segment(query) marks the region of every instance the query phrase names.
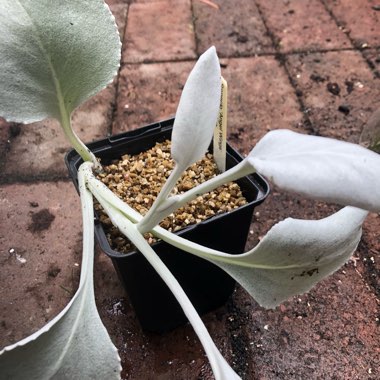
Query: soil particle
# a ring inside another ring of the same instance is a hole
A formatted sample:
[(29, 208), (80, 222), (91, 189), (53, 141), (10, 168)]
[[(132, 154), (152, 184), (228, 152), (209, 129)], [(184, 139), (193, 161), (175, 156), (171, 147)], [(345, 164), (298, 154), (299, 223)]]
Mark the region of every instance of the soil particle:
[(349, 80), (346, 80), (345, 82), (347, 93), (350, 94), (354, 89), (354, 82)]
[(20, 134), (21, 130), (20, 124), (16, 123), (12, 123), (10, 126), (10, 136), (12, 137), (16, 137)]
[(326, 87), (329, 92), (336, 96), (339, 96), (340, 94), (340, 88), (338, 84), (336, 83), (328, 82)]
[(61, 271), (61, 269), (55, 264), (51, 264), (49, 268), (47, 273), (48, 277), (55, 278)]
[(350, 112), (350, 106), (346, 104), (343, 104), (338, 107), (338, 111), (344, 114), (344, 115), (348, 115)]
[(378, 298), (380, 298), (380, 281), (379, 283), (380, 275), (380, 267), (376, 263), (375, 258), (378, 253), (377, 251), (374, 251), (369, 248), (370, 244), (367, 242), (367, 238), (365, 236), (359, 247), (359, 251), (362, 258), (362, 264), (364, 268), (363, 272), (363, 276), (368, 284), (372, 289)]
[(310, 75), (310, 79), (314, 81), (315, 82), (320, 83), (325, 81), (326, 79), (318, 74), (313, 73)]
[(48, 209), (43, 209), (36, 213), (32, 213), (31, 217), (32, 221), (29, 225), (27, 229), (33, 233), (40, 232), (49, 229), (50, 225), (54, 221), (55, 217)]

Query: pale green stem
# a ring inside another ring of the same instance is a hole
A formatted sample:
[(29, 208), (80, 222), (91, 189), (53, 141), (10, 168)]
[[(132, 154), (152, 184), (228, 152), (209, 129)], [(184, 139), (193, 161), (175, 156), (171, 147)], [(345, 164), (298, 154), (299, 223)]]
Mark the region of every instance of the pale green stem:
[(150, 246), (134, 224), (126, 218), (119, 210), (115, 208), (100, 196), (98, 200), (110, 218), (113, 224), (118, 227), (121, 232), (130, 239), (137, 249), (141, 252), (167, 285), (181, 306), (186, 316), (189, 320), (193, 327), (204, 348), (210, 362), (216, 380), (236, 380), (240, 378), (232, 369), (225, 360), (218, 350), (208, 332), (197, 312), (178, 282), (170, 271)]
[(144, 217), (143, 222), (139, 222), (138, 227), (140, 232), (143, 233), (150, 231), (162, 220), (176, 210), (192, 200), (205, 193), (209, 192), (218, 187), (224, 184), (235, 180), (255, 172), (251, 165), (247, 164), (248, 163), (244, 160), (232, 168), (189, 190), (183, 194), (170, 197), (162, 201), (159, 208), (156, 213), (149, 213)]
[(54, 67), (49, 58), (49, 64), (52, 71), (54, 84), (56, 89), (58, 102), (59, 106), (60, 116), (60, 122), (63, 130), (72, 147), (76, 150), (78, 154), (82, 157), (83, 161), (89, 161), (93, 163), (96, 169), (102, 168), (101, 166), (93, 154), (79, 138), (75, 133), (72, 128), (70, 115), (71, 113), (66, 107), (63, 96), (61, 86)]
[(151, 228), (149, 228), (152, 222), (156, 224), (164, 218), (159, 219), (157, 223), (156, 221), (157, 217), (160, 218), (161, 213), (160, 210), (162, 206), (166, 204), (168, 196), (172, 190), (175, 186), (178, 180), (181, 176), (184, 170), (176, 164), (169, 177), (165, 183), (149, 211), (137, 225), (138, 230), (142, 233), (148, 232)]
[(79, 138), (75, 133), (72, 128), (69, 114), (65, 110), (60, 107), (61, 113), (61, 117), (60, 122), (65, 135), (69, 141), (71, 145), (82, 158), (84, 162), (88, 161), (94, 164), (95, 168), (99, 169), (101, 166), (94, 155)]
[(93, 292), (93, 284), (94, 238), (94, 225), (93, 220), (94, 220), (93, 197), (90, 191), (86, 187), (86, 178), (80, 169), (78, 175), (78, 182), (80, 197), (82, 213), (83, 235), (83, 255), (81, 269), (82, 273), (81, 274), (79, 288), (86, 282), (88, 287), (91, 288), (91, 292)]
[[(251, 254), (255, 248), (247, 252), (239, 254), (231, 254), (203, 246), (176, 235), (156, 225), (152, 231), (155, 236), (178, 248), (202, 258), (222, 262), (236, 264), (239, 260), (239, 266), (262, 269), (275, 270), (297, 268), (297, 265), (277, 266), (271, 266), (262, 264), (248, 263), (243, 261), (245, 257)], [(142, 216), (119, 198), (100, 181), (95, 178), (91, 171), (91, 164), (86, 171), (87, 186), (97, 199), (103, 199), (113, 207), (118, 210), (133, 223), (136, 223), (142, 220)], [(85, 164), (81, 165), (83, 169)]]

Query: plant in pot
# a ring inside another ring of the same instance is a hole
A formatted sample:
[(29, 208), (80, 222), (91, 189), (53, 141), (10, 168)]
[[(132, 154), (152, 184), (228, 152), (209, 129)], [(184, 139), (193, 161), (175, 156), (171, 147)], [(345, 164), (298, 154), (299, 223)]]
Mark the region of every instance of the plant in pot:
[[(90, 144), (89, 148), (101, 161), (103, 165), (109, 163), (98, 177), (137, 210), (145, 214), (174, 165), (170, 157), (170, 145), (169, 141), (172, 131), (174, 118)], [(181, 237), (212, 248), (233, 253), (241, 253), (244, 249), (254, 208), (266, 198), (269, 189), (265, 181), (255, 173), (234, 183), (231, 182), (193, 200), (190, 205), (181, 208), (161, 223), (166, 229), (177, 230)], [(102, 251), (110, 257), (131, 301), (143, 329), (156, 332), (164, 332), (186, 322), (187, 319), (175, 298), (155, 271), (147, 262), (142, 254), (132, 248), (104, 214), (100, 214), (99, 220), (106, 222), (104, 227), (101, 222), (95, 222), (95, 234)], [(156, 242), (154, 236), (149, 235), (148, 240), (152, 242), (155, 251), (168, 267), (180, 283), (199, 313), (203, 314), (224, 304), (234, 289), (235, 281), (221, 269), (210, 263), (187, 253), (161, 240)], [(206, 157), (201, 161), (191, 166), (177, 183), (175, 190), (177, 194), (214, 175), (217, 168), (210, 158)], [(71, 176), (76, 184), (79, 167), (83, 161), (76, 151), (72, 150), (65, 158)], [(227, 145), (227, 168), (235, 165), (243, 159), (231, 146)], [(123, 160), (117, 160), (127, 152), (134, 155), (123, 156)], [(138, 273), (145, 273), (144, 278)]]
[[(71, 128), (70, 115), (78, 105), (110, 82), (116, 73), (120, 56), (120, 44), (114, 20), (107, 6), (101, 0), (81, 1), (68, 0), (59, 2), (21, 0), (17, 2), (5, 0), (0, 16), (1, 73), (0, 114), (9, 121), (30, 122), (53, 116), (60, 121), (64, 132), (83, 161), (78, 170), (78, 181), (83, 219), (83, 254), (79, 289), (65, 309), (39, 331), (0, 351), (0, 370), (3, 377), (13, 379), (81, 378), (86, 379), (120, 379), (120, 359), (97, 313), (93, 287), (93, 253), (94, 219), (93, 196), (97, 199), (114, 225), (125, 234), (161, 277), (175, 297), (194, 328), (206, 352), (216, 379), (235, 379), (240, 378), (224, 359), (213, 342), (197, 312), (179, 282), (142, 235), (148, 231), (166, 243), (215, 264), (238, 282), (264, 307), (275, 307), (291, 296), (308, 291), (313, 285), (342, 266), (355, 251), (361, 235), (361, 227), (368, 210), (378, 212), (380, 208), (380, 180), (377, 175), (380, 159), (378, 155), (357, 145), (325, 138), (298, 134), (287, 130), (269, 132), (252, 150), (248, 156), (221, 174), (181, 194), (171, 195), (171, 191), (184, 170), (203, 156), (209, 145), (218, 116), (221, 92), (220, 68), (214, 47), (202, 55), (190, 75), (182, 94), (173, 127), (171, 151), (175, 166), (148, 213), (143, 216), (124, 202), (96, 177), (103, 169), (95, 156), (77, 137)], [(252, 250), (239, 254), (232, 254), (196, 243), (162, 228), (157, 224), (172, 212), (198, 196), (223, 184), (259, 172), (280, 188), (317, 199), (347, 205), (335, 214), (320, 220), (298, 220), (289, 218), (275, 225)]]

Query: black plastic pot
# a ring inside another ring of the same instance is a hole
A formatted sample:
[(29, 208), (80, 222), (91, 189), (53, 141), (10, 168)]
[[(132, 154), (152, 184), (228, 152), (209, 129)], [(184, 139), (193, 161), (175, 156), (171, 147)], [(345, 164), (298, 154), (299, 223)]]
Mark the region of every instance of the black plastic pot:
[[(174, 297), (165, 284), (139, 251), (135, 251), (124, 255), (111, 249), (99, 220), (95, 222), (95, 234), (102, 251), (110, 257), (121, 281), (127, 292), (143, 329), (148, 331), (159, 332), (167, 331), (187, 322), (185, 315)], [(199, 313), (203, 314), (222, 306), (233, 292), (235, 284), (234, 280), (222, 270), (210, 263), (178, 249), (160, 240), (152, 246), (180, 283)], [(269, 187), (263, 178), (256, 174), (237, 181), (249, 203), (231, 212), (215, 216), (203, 222), (179, 231), (178, 235), (209, 247), (231, 253), (240, 253), (244, 251), (254, 207), (262, 202), (269, 192)], [(126, 153), (137, 154), (152, 147), (158, 142), (170, 139), (174, 118), (92, 143), (87, 145), (104, 165)], [(65, 159), (70, 175), (77, 189), (77, 172), (82, 160), (78, 154), (72, 150), (67, 155)], [(227, 169), (235, 165), (243, 158), (228, 144), (227, 151)]]

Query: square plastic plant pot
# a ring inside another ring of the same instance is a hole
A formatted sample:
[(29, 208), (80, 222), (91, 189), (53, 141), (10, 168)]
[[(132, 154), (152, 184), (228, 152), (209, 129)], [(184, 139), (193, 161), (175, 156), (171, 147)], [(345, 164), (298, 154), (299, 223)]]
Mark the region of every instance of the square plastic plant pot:
[[(102, 251), (110, 258), (134, 308), (143, 330), (161, 333), (172, 329), (187, 322), (185, 315), (174, 297), (163, 281), (138, 250), (126, 254), (117, 252), (111, 248), (101, 223), (96, 219), (95, 224), (96, 239)], [(215, 265), (172, 246), (162, 241), (158, 241), (151, 246), (174, 275), (181, 285), (200, 315), (204, 314), (224, 305), (234, 290), (235, 282), (229, 275)], [(264, 201), (269, 191), (268, 183), (259, 175), (255, 174), (236, 181), (249, 203), (230, 212), (217, 215), (198, 224), (190, 226), (177, 232), (179, 236), (214, 249), (233, 254), (242, 253), (244, 250), (255, 206)], [(157, 143), (170, 139), (174, 118), (88, 144), (88, 147), (105, 165), (127, 153), (133, 155), (149, 149)], [(78, 190), (77, 175), (82, 159), (73, 149), (66, 156), (65, 160), (71, 177)], [(227, 149), (227, 168), (232, 167), (242, 160), (242, 156), (228, 144)]]

